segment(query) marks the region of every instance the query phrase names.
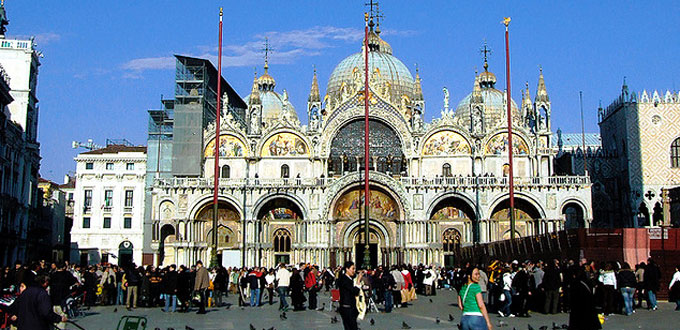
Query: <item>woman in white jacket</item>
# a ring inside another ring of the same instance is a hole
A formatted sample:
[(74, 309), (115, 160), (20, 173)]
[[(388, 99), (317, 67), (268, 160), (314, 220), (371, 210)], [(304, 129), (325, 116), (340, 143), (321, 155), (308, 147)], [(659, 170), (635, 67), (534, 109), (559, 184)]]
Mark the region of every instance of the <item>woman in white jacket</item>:
[(603, 295), (604, 303), (603, 310), (606, 316), (615, 312), (615, 294), (617, 287), (616, 273), (614, 272), (612, 263), (606, 263), (604, 270), (600, 274), (598, 279), (603, 285)]
[(506, 268), (504, 272), (502, 277), (503, 281), (503, 295), (502, 299), (504, 299), (504, 304), (499, 310), (499, 315), (502, 317), (510, 316), (508, 317), (514, 317), (514, 314), (511, 313), (512, 295), (512, 282), (515, 274), (516, 273), (509, 268)]
[(675, 311), (680, 311), (680, 265), (675, 267), (675, 272), (669, 284), (669, 301), (675, 301), (676, 305)]

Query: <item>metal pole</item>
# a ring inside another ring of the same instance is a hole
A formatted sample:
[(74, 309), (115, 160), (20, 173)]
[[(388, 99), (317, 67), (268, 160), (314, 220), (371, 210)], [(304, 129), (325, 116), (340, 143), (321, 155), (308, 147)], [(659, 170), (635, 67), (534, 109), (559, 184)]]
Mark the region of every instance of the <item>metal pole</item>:
[(507, 104), (508, 141), (509, 172), (509, 192), (510, 214), (510, 221), (511, 239), (515, 239), (515, 225), (514, 202), (514, 177), (512, 133), (512, 123), (511, 100), (510, 68), (509, 47), (509, 35), (508, 28), (510, 21), (510, 17), (506, 17), (503, 22), (505, 26), (505, 40), (506, 62), (506, 76)]
[(365, 110), (365, 115), (364, 122), (365, 126), (364, 149), (364, 202), (365, 226), (364, 230), (365, 242), (363, 263), (364, 269), (369, 269), (371, 264), (370, 248), (369, 243), (369, 221), (370, 217), (369, 213), (370, 209), (369, 188), (369, 100), (368, 72), (369, 68), (368, 63), (368, 55), (369, 51), (368, 46), (368, 28), (369, 30), (368, 19), (369, 16), (367, 12), (365, 15), (365, 33), (364, 46), (365, 68), (364, 104)]
[(587, 176), (587, 160), (586, 153), (585, 136), (584, 123), (583, 106), (583, 102), (582, 91), (579, 91), (580, 107), (581, 124), (582, 128), (582, 144), (583, 148), (584, 168), (584, 176)]
[(246, 172), (243, 191), (243, 202), (242, 207), (243, 211), (242, 228), (242, 241), (243, 247), (242, 252), (242, 262), (241, 266), (245, 268), (246, 260), (246, 210), (247, 186), (249, 178), (249, 171), (250, 163), (248, 159), (246, 159)]
[(213, 245), (211, 256), (210, 265), (213, 267), (217, 266), (218, 231), (218, 198), (219, 172), (219, 153), (220, 131), (221, 103), (221, 71), (222, 49), (222, 28), (223, 10), (220, 6), (219, 23), (219, 39), (217, 83), (217, 93), (216, 116), (215, 150), (214, 151), (214, 184), (213, 207), (212, 246)]

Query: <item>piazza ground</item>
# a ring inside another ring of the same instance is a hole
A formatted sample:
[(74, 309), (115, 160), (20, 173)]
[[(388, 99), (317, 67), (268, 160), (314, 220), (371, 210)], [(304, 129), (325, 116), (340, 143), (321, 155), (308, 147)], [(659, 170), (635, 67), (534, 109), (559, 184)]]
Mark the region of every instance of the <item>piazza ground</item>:
[[(331, 318), (335, 316), (340, 320), (339, 314), (328, 310), (330, 296), (322, 291), (319, 296), (319, 305), (326, 303), (326, 311), (287, 312), (287, 320), (280, 320), (277, 298), (273, 306), (265, 305), (258, 308), (238, 308), (236, 296), (230, 295), (226, 301), (232, 304), (230, 308), (209, 308), (207, 315), (198, 315), (194, 313), (164, 313), (158, 308), (139, 308), (131, 312), (126, 311), (122, 306), (95, 307), (88, 311), (88, 315), (74, 320), (87, 330), (104, 329), (114, 329), (122, 316), (127, 315), (145, 316), (148, 320), (147, 329), (166, 329), (185, 330), (187, 326), (194, 329), (249, 329), (250, 323), (257, 329), (317, 329), (342, 329), (341, 321), (331, 325)], [(403, 321), (414, 329), (456, 329), (461, 316), (456, 304), (456, 291), (440, 290), (435, 297), (422, 296), (407, 308), (397, 309), (390, 314), (380, 313), (369, 313), (359, 325), (361, 329), (401, 329)], [(604, 329), (615, 329), (619, 330), (638, 329), (652, 330), (657, 329), (677, 329), (680, 322), (680, 312), (672, 311), (675, 305), (665, 302), (660, 302), (658, 311), (639, 310), (634, 316), (612, 315), (604, 325)], [(496, 315), (491, 316), (495, 329), (518, 330), (528, 329), (528, 323), (536, 329), (546, 325), (551, 330), (553, 321), (559, 326), (568, 322), (568, 314), (548, 315), (533, 313), (531, 318), (501, 318)], [(455, 317), (454, 323), (447, 320), (449, 313)], [(371, 326), (369, 320), (375, 319), (375, 325)], [(440, 317), (440, 324), (436, 323), (436, 317)], [(499, 327), (501, 319), (506, 325)], [(76, 329), (72, 325), (67, 329)], [(118, 312), (113, 312), (116, 307)]]

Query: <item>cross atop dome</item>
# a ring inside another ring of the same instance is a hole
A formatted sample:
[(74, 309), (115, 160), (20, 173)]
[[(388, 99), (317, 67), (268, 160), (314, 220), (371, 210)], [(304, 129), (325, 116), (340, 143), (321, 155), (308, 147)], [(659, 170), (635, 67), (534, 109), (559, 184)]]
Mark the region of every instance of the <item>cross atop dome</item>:
[(271, 46), (268, 41), (268, 37), (265, 37), (264, 47), (265, 48), (261, 49), (264, 53), (264, 57), (265, 63), (264, 67), (265, 73), (266, 75), (268, 68), (268, 63), (269, 53), (273, 51), (274, 50)]
[(485, 38), (484, 43), (482, 48), (480, 48), (480, 52), (483, 56), (484, 60), (484, 67), (485, 71), (488, 71), (488, 54), (489, 56), (492, 52), (493, 51), (489, 48)]

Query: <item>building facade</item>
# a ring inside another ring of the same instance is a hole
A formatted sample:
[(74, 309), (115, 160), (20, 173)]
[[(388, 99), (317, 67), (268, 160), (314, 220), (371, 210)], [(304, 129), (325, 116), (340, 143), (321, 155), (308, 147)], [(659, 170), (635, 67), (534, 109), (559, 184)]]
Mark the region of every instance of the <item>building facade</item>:
[(671, 212), (671, 204), (677, 204), (678, 200), (677, 193), (669, 193), (680, 187), (680, 93), (668, 91), (664, 93), (658, 91), (637, 93), (630, 91), (625, 81), (621, 93), (608, 107), (599, 109), (598, 116), (602, 142), (602, 150), (598, 152), (588, 166), (593, 182), (593, 207), (596, 214), (601, 207), (607, 213), (615, 215), (604, 224), (613, 227), (636, 227), (666, 225), (680, 226), (680, 212)]
[[(321, 94), (316, 71), (312, 75), (311, 89), (305, 109), (310, 120), (302, 126), (285, 90), (280, 94), (266, 60), (263, 74), (255, 78), (249, 95), (242, 99), (229, 88), (225, 97), (219, 138), (212, 119), (197, 126), (195, 120), (179, 114), (178, 106), (192, 103), (199, 108), (200, 100), (187, 102), (185, 95), (199, 96), (199, 91), (181, 88), (183, 81), (176, 81), (176, 99), (164, 102), (164, 109), (150, 112), (152, 123), (165, 125), (162, 143), (171, 150), (156, 159), (160, 172), (149, 179), (148, 221), (150, 226), (150, 246), (156, 264), (188, 264), (208, 259), (212, 250), (215, 139), (219, 139), (219, 169), (218, 254), (223, 265), (274, 265), (279, 262), (311, 262), (326, 266), (363, 258), (364, 248), (362, 189), (364, 99), (369, 98), (370, 143), (369, 250), (373, 264), (414, 263), (452, 264), (454, 252), (462, 245), (510, 238), (508, 179), (506, 93), (496, 88), (496, 78), (485, 63), (483, 72), (471, 76), (471, 92), (453, 108), (446, 88), (441, 116), (430, 123), (424, 121), (425, 101), (417, 71), (415, 77), (393, 53), (391, 46), (381, 38), (378, 29), (369, 33), (369, 93), (364, 90), (363, 51), (350, 55), (338, 64), (329, 77), (325, 94)], [(588, 227), (592, 217), (589, 177), (581, 176), (555, 176), (551, 104), (542, 71), (539, 75), (535, 98), (526, 87), (520, 104), (512, 102), (516, 235), (523, 236), (554, 231), (569, 227)], [(186, 64), (178, 58), (177, 75), (179, 80)], [(186, 149), (186, 139), (178, 134), (191, 137), (192, 149)]]
[(41, 230), (43, 235), (38, 235), (40, 244), (35, 257), (30, 260), (50, 260), (53, 262), (62, 262), (69, 259), (70, 249), (70, 242), (68, 241), (70, 229), (69, 224), (66, 218), (67, 193), (61, 189), (61, 185), (43, 178), (39, 178), (38, 188), (41, 193), (39, 200), (41, 211), (40, 215), (41, 219), (41, 223), (45, 225)]
[(71, 247), (78, 251), (78, 259), (70, 261), (82, 264), (93, 264), (103, 262), (124, 265), (132, 263), (142, 264), (143, 260), (142, 254), (144, 238), (144, 180), (146, 173), (146, 147), (113, 144), (103, 148), (80, 153), (76, 158), (76, 181), (74, 193), (73, 224), (71, 232)]
[(30, 256), (28, 250), (39, 245), (37, 233), (46, 225), (41, 222), (37, 188), (40, 164), (40, 152), (37, 140), (38, 102), (36, 89), (40, 54), (35, 48), (34, 39), (24, 40), (8, 39), (5, 34), (8, 22), (4, 5), (0, 5), (0, 105), (1, 109), (0, 124), (0, 265), (8, 265), (16, 261), (27, 262)]

